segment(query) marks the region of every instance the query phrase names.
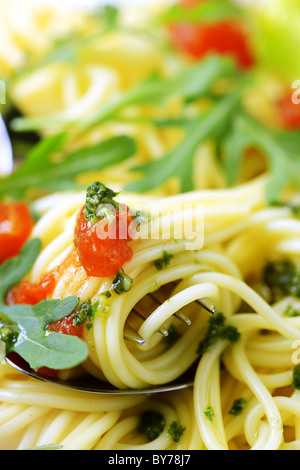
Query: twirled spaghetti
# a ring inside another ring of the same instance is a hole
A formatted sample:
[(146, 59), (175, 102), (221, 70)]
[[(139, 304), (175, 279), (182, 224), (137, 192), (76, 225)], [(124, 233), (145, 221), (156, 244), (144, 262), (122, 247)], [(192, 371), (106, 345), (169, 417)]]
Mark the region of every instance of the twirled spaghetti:
[[(135, 255), (123, 268), (135, 280), (131, 291), (107, 299), (102, 293), (109, 289), (112, 279), (88, 278), (82, 269), (64, 271), (52, 296), (79, 295), (81, 299), (101, 299), (93, 326), (85, 335), (90, 353), (85, 370), (122, 388), (136, 388), (168, 382), (177, 377), (196, 360), (198, 364), (193, 388), (148, 398), (126, 397), (89, 396), (83, 393), (56, 389), (49, 385), (36, 383), (3, 366), (1, 387), (3, 444), (20, 448), (49, 444), (61, 445), (66, 448), (125, 449), (262, 449), (297, 448), (298, 392), (292, 388), (293, 344), (300, 338), (298, 318), (283, 315), (288, 304), (297, 307), (297, 299), (287, 295), (271, 306), (258, 286), (263, 265), (268, 259), (281, 258), (297, 261), (298, 253), (291, 251), (300, 223), (292, 217), (288, 208), (267, 208), (263, 202), (264, 179), (228, 190), (196, 192), (160, 200), (149, 199), (127, 194), (118, 196), (130, 206), (145, 210), (154, 204), (168, 203), (164, 207), (183, 207), (187, 202), (195, 201), (203, 206), (205, 226), (203, 249), (186, 251), (184, 240), (137, 240), (132, 242)], [(44, 273), (59, 265), (72, 248), (76, 215), (82, 204), (82, 194), (65, 194), (38, 201), (35, 208), (46, 207), (32, 234), (43, 239), (43, 249), (28, 278), (34, 282)], [(136, 346), (124, 339), (123, 329), (132, 309), (141, 298), (169, 283), (177, 283), (168, 301), (154, 310), (138, 329), (145, 340), (145, 346)], [(227, 322), (240, 332), (241, 338), (231, 346), (227, 340), (220, 340), (201, 356), (197, 355), (197, 346), (205, 334), (210, 314), (193, 301), (206, 297), (211, 298), (217, 310), (223, 312)], [(167, 422), (178, 420), (186, 429), (177, 445), (166, 433), (148, 444), (138, 430), (139, 415), (146, 409), (162, 410)], [(170, 347), (156, 331), (162, 324), (170, 326), (170, 322), (180, 328), (181, 337)], [(153, 261), (160, 259), (165, 249), (174, 256), (163, 270), (157, 270)], [(228, 414), (234, 401), (243, 398), (246, 404), (240, 415)], [(192, 326), (181, 325), (173, 314), (180, 309), (192, 320)], [(289, 231), (278, 231), (278, 220), (294, 229)], [(54, 211), (53, 204), (59, 197), (63, 203)], [(79, 440), (76, 429), (87, 429)], [(23, 417), (30, 413), (28, 421)]]
[[(19, 16), (12, 15), (6, 4), (1, 38), (0, 75), (7, 79), (9, 95), (31, 124), (36, 125), (42, 137), (67, 129), (70, 133), (69, 151), (124, 133), (137, 140), (137, 152), (133, 159), (91, 175), (77, 175), (79, 182), (101, 181), (117, 192), (116, 203), (129, 208), (130, 214), (140, 214), (147, 230), (129, 240), (126, 253), (132, 253), (121, 266), (130, 281), (129, 287), (118, 293), (114, 290), (115, 275), (92, 275), (87, 272), (80, 256), (76, 234), (86, 200), (86, 191), (53, 192), (42, 198), (39, 185), (30, 202), (36, 219), (30, 238), (41, 240), (41, 249), (30, 270), (21, 281), (36, 287), (48, 274), (52, 284), (44, 299), (55, 301), (73, 296), (81, 303), (89, 302), (94, 308), (92, 321), (83, 325), (82, 339), (87, 347), (88, 357), (70, 370), (58, 372), (66, 376), (91, 376), (120, 390), (148, 390), (180, 378), (191, 366), (195, 367), (193, 386), (157, 394), (97, 394), (68, 389), (37, 381), (18, 372), (3, 361), (0, 367), (0, 449), (149, 450), (300, 450), (300, 434), (299, 375), (300, 315), (298, 281), (289, 289), (299, 265), (299, 217), (292, 209), (299, 205), (299, 193), (287, 192), (284, 204), (270, 206), (266, 201), (266, 187), (269, 183), (265, 160), (256, 149), (248, 149), (237, 177), (238, 185), (227, 189), (221, 161), (217, 159), (213, 141), (206, 141), (195, 151), (192, 176), (195, 190), (178, 194), (178, 181), (170, 178), (148, 195), (123, 191), (136, 175), (129, 170), (133, 164), (157, 161), (175, 149), (185, 132), (176, 122), (190, 123), (205, 107), (205, 98), (189, 102), (180, 92), (166, 99), (161, 107), (149, 105), (150, 98), (78, 136), (72, 126), (157, 73), (164, 77), (172, 77), (189, 61), (173, 53), (152, 34), (145, 34), (142, 23), (131, 29), (122, 17), (121, 28), (100, 28), (99, 18), (32, 3), (19, 29)], [(252, 114), (269, 123), (279, 125), (263, 80), (263, 91), (256, 87), (245, 97)], [(229, 86), (221, 81), (211, 92), (212, 102)], [(228, 134), (233, 151), (243, 139), (243, 134)], [(20, 285), (13, 285), (7, 294), (7, 303), (18, 304), (13, 299)], [(127, 332), (129, 325), (142, 341), (134, 342)], [(74, 62), (72, 33), (79, 37)], [(145, 416), (156, 421), (149, 434)], [(275, 264), (267, 284), (266, 277), (268, 263)], [(273, 78), (272, 89), (281, 90), (281, 83)], [(215, 315), (204, 307), (207, 302), (214, 305)], [(279, 270), (291, 264), (296, 267), (287, 272)], [(58, 40), (58, 48), (51, 49), (53, 39)], [(59, 46), (62, 35), (68, 48)], [(10, 2), (12, 10), (23, 2)], [(119, 256), (108, 250), (106, 258)], [(166, 120), (173, 125), (156, 125)], [(33, 60), (27, 64), (28, 53)]]

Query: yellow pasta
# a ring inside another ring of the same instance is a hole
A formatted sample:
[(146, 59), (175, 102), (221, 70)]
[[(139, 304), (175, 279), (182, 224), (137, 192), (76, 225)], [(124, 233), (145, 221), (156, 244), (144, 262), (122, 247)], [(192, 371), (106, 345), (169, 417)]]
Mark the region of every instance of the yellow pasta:
[[(130, 292), (107, 299), (101, 294), (108, 289), (112, 279), (89, 278), (83, 275), (84, 283), (77, 292), (75, 277), (68, 285), (63, 276), (52, 296), (59, 298), (71, 294), (82, 298), (101, 299), (93, 327), (85, 334), (91, 355), (83, 367), (87, 372), (120, 388), (140, 388), (166, 383), (178, 377), (196, 360), (197, 366), (194, 387), (152, 396), (99, 396), (40, 383), (21, 375), (6, 365), (1, 366), (1, 410), (2, 447), (26, 448), (53, 444), (68, 449), (265, 449), (293, 448), (297, 446), (297, 391), (292, 388), (293, 343), (300, 339), (298, 317), (283, 316), (286, 305), (297, 301), (287, 297), (271, 305), (255, 286), (258, 269), (251, 253), (269, 247), (260, 260), (261, 266), (269, 259), (287, 255), (281, 250), (282, 235), (287, 242), (294, 237), (293, 231), (277, 236), (275, 222), (281, 218), (286, 224), (297, 223), (286, 208), (266, 208), (263, 201), (264, 179), (226, 190), (201, 191), (155, 200), (120, 193), (119, 200), (145, 211), (157, 203), (170, 211), (172, 207), (181, 208), (193, 200), (204, 209), (204, 241), (201, 250), (186, 250), (186, 240), (133, 240), (134, 256), (123, 268), (135, 280)], [(42, 273), (54, 268), (72, 248), (75, 216), (83, 204), (84, 195), (63, 193), (47, 200), (37, 200), (36, 209), (47, 206), (32, 235), (43, 240), (43, 249), (28, 277), (33, 281), (38, 280)], [(132, 309), (139, 300), (159, 287), (175, 282), (176, 286), (167, 303), (153, 310), (137, 331), (145, 338), (145, 346), (134, 345), (123, 338), (124, 327)], [(224, 312), (227, 323), (237, 328), (241, 335), (236, 344), (230, 345), (227, 340), (220, 340), (201, 357), (196, 354), (197, 347), (206, 330), (210, 314), (193, 302), (202, 298), (211, 298), (218, 312)], [(138, 432), (139, 415), (150, 408), (164, 414), (166, 426), (176, 420), (185, 428), (182, 438), (175, 444), (167, 433), (150, 442)], [(170, 347), (156, 330), (170, 322), (181, 328), (181, 338)], [(169, 265), (159, 272), (153, 262), (160, 258), (164, 249), (174, 255)], [(247, 404), (239, 416), (228, 414), (234, 400), (242, 397)], [(189, 327), (180, 325), (173, 315), (179, 310), (186, 312), (193, 324)], [(53, 209), (58, 197), (61, 202), (53, 217)], [(285, 441), (287, 431), (291, 437)]]

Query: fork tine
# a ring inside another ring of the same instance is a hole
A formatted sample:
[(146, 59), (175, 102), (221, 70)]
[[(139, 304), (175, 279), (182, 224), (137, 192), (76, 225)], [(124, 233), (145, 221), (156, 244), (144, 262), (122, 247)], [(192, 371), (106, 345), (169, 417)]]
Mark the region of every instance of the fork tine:
[[(211, 300), (206, 298), (202, 298), (200, 301), (200, 299), (195, 302), (199, 304), (200, 305), (206, 310), (214, 315), (215, 315), (216, 311), (212, 301)], [(190, 320), (183, 314), (180, 312), (175, 312), (177, 313), (173, 314), (183, 321), (188, 324), (191, 324)], [(148, 295), (159, 304), (162, 302), (152, 293)]]
[[(145, 340), (138, 334), (136, 330), (126, 323), (124, 330), (124, 338), (129, 341), (130, 341), (139, 345), (145, 345)], [(216, 311), (212, 301), (207, 298), (203, 298), (195, 301), (195, 302), (210, 313), (215, 315)], [(131, 313), (136, 315), (144, 321), (148, 315), (140, 306), (136, 305), (133, 309)], [(191, 325), (191, 320), (185, 315), (181, 312), (177, 312), (173, 315), (187, 325)], [(148, 295), (159, 307), (164, 301), (164, 299), (158, 297), (153, 293), (149, 293)], [(167, 329), (163, 325), (159, 328), (158, 332), (165, 337), (167, 337), (169, 333)]]
[[(141, 319), (145, 320), (147, 318), (147, 314), (141, 310), (141, 309), (136, 306), (132, 311), (132, 313), (134, 313), (140, 317)], [(158, 332), (164, 336), (168, 336), (168, 331), (162, 326), (161, 326), (158, 331)]]
[(195, 302), (197, 303), (203, 307), (206, 310), (214, 315), (215, 315), (216, 312), (215, 307), (210, 299), (206, 299), (202, 298), (204, 299), (198, 300)]
[[(173, 314), (175, 315), (174, 316), (184, 323), (188, 325), (191, 325), (191, 320), (185, 315), (181, 312), (177, 312)], [(159, 305), (164, 301), (162, 300), (160, 300), (152, 293), (148, 295)]]
[(176, 317), (187, 325), (190, 326), (192, 322), (191, 321), (187, 316), (180, 312), (177, 312), (173, 315)]
[(145, 343), (145, 341), (129, 324), (125, 324), (124, 331), (124, 338), (129, 341), (140, 345), (144, 345)]

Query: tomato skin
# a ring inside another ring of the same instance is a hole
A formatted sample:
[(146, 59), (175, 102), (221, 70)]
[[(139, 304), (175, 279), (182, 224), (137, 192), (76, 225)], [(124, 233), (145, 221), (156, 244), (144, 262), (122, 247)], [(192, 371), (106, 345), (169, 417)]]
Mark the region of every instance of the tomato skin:
[[(31, 283), (27, 280), (23, 281), (17, 286), (10, 289), (6, 298), (6, 304), (11, 305), (20, 304), (35, 305), (45, 299), (52, 294), (56, 284), (56, 275), (53, 273), (45, 273), (41, 278), (40, 282), (36, 283)], [(65, 334), (81, 337), (83, 336), (83, 326), (75, 326), (74, 322), (75, 311), (68, 316), (60, 320), (54, 322), (47, 326), (47, 330), (59, 332)]]
[(80, 262), (89, 276), (96, 277), (105, 277), (115, 275), (121, 269), (125, 262), (129, 261), (132, 257), (133, 253), (132, 248), (126, 244), (130, 241), (130, 237), (127, 231), (122, 238), (118, 238), (120, 223), (121, 225), (124, 216), (126, 219), (127, 228), (132, 218), (126, 209), (116, 213), (115, 222), (115, 232), (116, 236), (113, 238), (109, 236), (103, 239), (99, 238), (99, 232), (97, 233), (98, 226), (97, 222), (93, 224), (89, 223), (85, 217), (85, 207), (83, 207), (78, 218), (75, 230), (75, 237), (74, 242), (78, 252)]
[(0, 203), (0, 263), (1, 263), (12, 257), (17, 256), (22, 247), (29, 237), (32, 231), (34, 224), (34, 220), (26, 203), (22, 202), (12, 202), (10, 203)]
[[(224, 19), (215, 21), (199, 23), (188, 23), (180, 22), (168, 25), (171, 40), (175, 48), (192, 59), (197, 60), (203, 58), (210, 53), (225, 55), (229, 55), (235, 58), (237, 65), (242, 69), (246, 69), (250, 68), (254, 65), (255, 60), (249, 44), (249, 41), (242, 22), (235, 20)], [(179, 0), (179, 2), (184, 9), (192, 9), (210, 0)]]
[(47, 330), (48, 330), (68, 335), (76, 336), (82, 338), (83, 336), (83, 329), (84, 325), (76, 326), (75, 327), (74, 320), (75, 312), (74, 312), (62, 319), (54, 322), (49, 325), (48, 324)]
[(6, 298), (7, 305), (22, 304), (34, 305), (47, 298), (53, 291), (55, 287), (56, 283), (56, 276), (52, 273), (45, 273), (41, 278), (40, 282), (36, 283), (32, 283), (26, 280), (23, 281), (17, 286), (12, 287), (9, 291)]
[(229, 55), (234, 57), (238, 66), (242, 69), (248, 69), (254, 65), (254, 60), (253, 55), (248, 44), (247, 36), (243, 29), (242, 25), (235, 21), (230, 20), (211, 23), (195, 24), (189, 24), (181, 23), (170, 25), (169, 28), (171, 39), (175, 47), (183, 53), (188, 55), (193, 59), (199, 59), (204, 57), (210, 53), (214, 53), (222, 55)]
[(281, 122), (283, 127), (287, 129), (300, 129), (300, 104), (293, 103), (292, 99), (292, 95), (290, 91), (287, 91), (279, 101), (278, 104), (278, 108)]

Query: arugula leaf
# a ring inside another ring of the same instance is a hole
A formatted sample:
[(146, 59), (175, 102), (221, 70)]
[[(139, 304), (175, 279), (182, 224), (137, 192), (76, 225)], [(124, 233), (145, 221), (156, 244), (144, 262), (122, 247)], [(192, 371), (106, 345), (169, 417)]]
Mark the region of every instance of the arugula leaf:
[(24, 131), (42, 129), (60, 126), (63, 128), (67, 126), (74, 125), (82, 133), (98, 125), (115, 116), (126, 107), (134, 105), (149, 103), (160, 102), (173, 95), (182, 97), (184, 99), (190, 99), (204, 95), (216, 81), (217, 79), (236, 73), (233, 61), (226, 57), (210, 56), (193, 66), (188, 67), (176, 76), (167, 78), (163, 78), (157, 75), (153, 76), (118, 96), (114, 98), (105, 105), (87, 117), (77, 122), (72, 122), (68, 119), (57, 117), (46, 117), (32, 118), (24, 117), (13, 120), (11, 124), (12, 129), (16, 131)]
[(62, 300), (48, 300), (42, 301), (33, 306), (27, 305), (1, 306), (1, 312), (18, 325), (21, 331), (17, 341), (13, 346), (12, 350), (20, 355), (34, 369), (45, 366), (54, 369), (68, 369), (76, 366), (84, 361), (88, 356), (88, 348), (85, 342), (77, 337), (45, 330), (51, 322), (62, 319), (72, 313), (76, 308), (78, 304), (78, 298), (74, 297), (68, 297)]
[(45, 330), (48, 325), (69, 315), (76, 309), (79, 301), (77, 297), (70, 296), (62, 300), (45, 300), (33, 306), (24, 304), (5, 305), (5, 297), (8, 289), (20, 282), (25, 275), (29, 272), (41, 248), (41, 243), (39, 239), (32, 239), (25, 244), (19, 255), (4, 262), (0, 267), (0, 312), (1, 316), (16, 324), (20, 332), (15, 343), (9, 345), (9, 352), (16, 352), (27, 361), (32, 368), (38, 368), (44, 366), (54, 369), (66, 369), (71, 368), (83, 362), (88, 357), (88, 349), (86, 344), (79, 338)]
[(234, 184), (237, 178), (238, 168), (246, 148), (253, 147), (261, 151), (265, 157), (268, 164), (268, 180), (266, 188), (266, 199), (268, 204), (273, 204), (278, 198), (282, 190), (288, 185), (293, 184), (300, 189), (300, 164), (299, 153), (297, 149), (297, 140), (300, 141), (300, 137), (293, 132), (290, 133), (291, 140), (288, 139), (289, 132), (279, 133), (275, 134), (273, 130), (270, 130), (243, 111), (235, 122), (235, 126), (231, 128), (231, 133), (226, 141), (225, 147), (226, 151), (225, 160), (225, 167), (229, 184)]
[(62, 190), (78, 188), (75, 178), (89, 171), (98, 171), (110, 166), (120, 163), (131, 157), (134, 153), (136, 148), (135, 143), (132, 138), (125, 136), (119, 136), (108, 139), (90, 147), (83, 148), (76, 151), (65, 156), (58, 162), (52, 161), (53, 154), (61, 150), (66, 135), (63, 133), (44, 139), (38, 143), (27, 157), (23, 165), (13, 174), (1, 180), (0, 192), (0, 196), (8, 193), (20, 196), (24, 194), (28, 188), (51, 189)]
[(0, 265), (0, 306), (5, 303), (5, 297), (9, 288), (19, 283), (30, 270), (34, 263), (40, 251), (41, 247), (41, 241), (38, 239), (32, 239), (25, 244), (22, 249), (19, 255), (13, 258), (8, 259), (8, 260)]
[(253, 144), (253, 140), (246, 130), (242, 119), (239, 114), (232, 119), (227, 134), (223, 136), (223, 140), (220, 144), (220, 152), (224, 154), (223, 167), (227, 180), (227, 184), (232, 187), (237, 181), (242, 158), (246, 149), (250, 148)]
[(189, 191), (193, 189), (193, 161), (195, 152), (199, 146), (210, 139), (217, 139), (224, 129), (239, 103), (240, 91), (230, 93), (213, 106), (211, 110), (188, 127), (187, 135), (179, 145), (163, 158), (135, 167), (133, 171), (142, 171), (146, 174), (143, 178), (128, 185), (126, 189), (130, 191), (145, 191), (150, 190), (163, 183), (173, 176), (177, 176), (181, 183), (181, 192)]

